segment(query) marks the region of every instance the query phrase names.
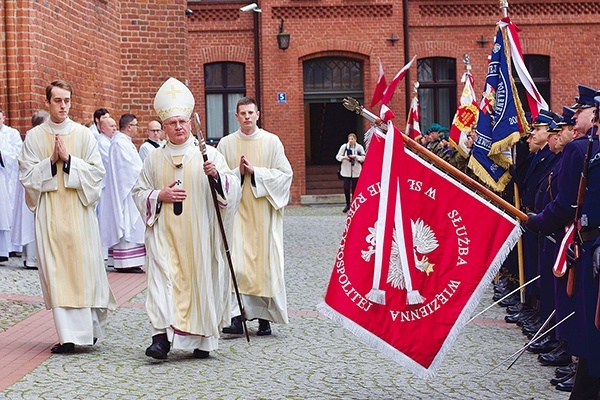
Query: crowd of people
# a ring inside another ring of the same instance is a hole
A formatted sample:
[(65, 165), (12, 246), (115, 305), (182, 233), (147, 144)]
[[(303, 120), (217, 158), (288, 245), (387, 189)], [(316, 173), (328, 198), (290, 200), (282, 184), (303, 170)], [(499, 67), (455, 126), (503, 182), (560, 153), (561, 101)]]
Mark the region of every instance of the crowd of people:
[[(94, 345), (103, 334), (109, 312), (117, 307), (110, 287), (107, 272), (146, 273), (148, 286), (146, 308), (151, 325), (152, 344), (146, 349), (146, 356), (165, 360), (171, 348), (190, 350), (196, 358), (205, 358), (216, 348), (221, 333), (242, 334), (242, 315), (247, 320), (259, 319), (257, 335), (271, 335), (271, 322), (288, 323), (283, 254), (283, 208), (288, 204), (293, 173), (282, 144), (277, 136), (258, 127), (259, 111), (253, 98), (244, 97), (238, 102), (235, 115), (240, 125), (239, 129), (220, 141), (218, 148), (200, 145), (202, 139), (192, 134), (191, 118), (195, 103), (192, 93), (182, 82), (170, 77), (158, 90), (154, 100), (154, 109), (158, 118), (147, 123), (147, 140), (137, 149), (132, 139), (138, 136), (139, 122), (134, 114), (124, 113), (117, 122), (104, 107), (95, 110), (93, 123), (86, 127), (68, 118), (74, 89), (64, 80), (53, 81), (46, 88), (45, 101), (48, 111), (37, 111), (23, 142), (18, 131), (4, 124), (4, 114), (0, 109), (0, 196), (7, 206), (0, 208), (0, 262), (22, 253), (24, 268), (38, 268), (45, 306), (52, 311), (59, 342), (50, 349), (54, 353), (68, 353), (83, 345)], [(231, 243), (231, 263), (243, 300), (241, 309), (232, 299), (233, 288), (228, 261), (226, 242)], [(218, 220), (224, 227), (220, 232)]]

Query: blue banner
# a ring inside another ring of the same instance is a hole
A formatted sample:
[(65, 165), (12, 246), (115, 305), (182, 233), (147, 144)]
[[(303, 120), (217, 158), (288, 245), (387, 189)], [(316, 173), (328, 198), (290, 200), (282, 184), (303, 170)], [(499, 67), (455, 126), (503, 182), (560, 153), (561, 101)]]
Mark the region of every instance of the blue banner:
[(521, 103), (517, 95), (512, 78), (510, 68), (510, 46), (505, 46), (507, 37), (503, 29), (497, 28), (495, 41), (491, 56), (481, 102), (479, 117), (476, 128), (476, 139), (473, 146), (472, 155), (469, 161), (469, 168), (486, 184), (496, 191), (501, 192), (510, 180), (508, 169), (513, 160), (510, 153), (512, 145), (518, 141), (522, 132), (527, 125)]

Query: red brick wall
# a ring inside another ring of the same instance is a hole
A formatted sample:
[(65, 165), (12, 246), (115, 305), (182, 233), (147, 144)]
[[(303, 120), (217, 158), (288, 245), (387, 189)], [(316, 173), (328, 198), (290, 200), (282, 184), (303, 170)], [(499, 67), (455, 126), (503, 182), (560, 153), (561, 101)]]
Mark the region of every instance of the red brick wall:
[(159, 87), (171, 76), (184, 82), (188, 81), (187, 46), (187, 20), (185, 14), (186, 4), (185, 0), (161, 0), (143, 1), (135, 0), (125, 1), (120, 2), (120, 20), (121, 41), (119, 78), (121, 83), (117, 117), (124, 113), (132, 113), (136, 115), (140, 124), (139, 134), (141, 137), (134, 141), (139, 144), (143, 141), (147, 124), (151, 118), (156, 118), (153, 106), (154, 97)]
[[(73, 87), (73, 103), (70, 114), (72, 119), (84, 124), (92, 121), (94, 110), (101, 107), (107, 108), (116, 120), (124, 113), (135, 113), (142, 127), (139, 134), (144, 134), (146, 125), (154, 115), (152, 100), (159, 86), (170, 76), (187, 80), (187, 31), (184, 0), (122, 1), (115, 0), (43, 1), (24, 1), (4, 0), (2, 12), (6, 15), (2, 28), (8, 33), (2, 56), (0, 78), (4, 84), (0, 96), (1, 106), (8, 110), (8, 123), (24, 133), (30, 126), (31, 115), (36, 109), (44, 108), (44, 94), (46, 85), (54, 79), (66, 79)], [(6, 59), (11, 67), (7, 74)], [(141, 144), (142, 137), (135, 140)]]
[[(93, 110), (102, 106), (113, 110), (119, 102), (120, 36), (118, 21), (114, 16), (116, 1), (73, 1), (69, 2), (55, 1), (40, 2), (36, 1), (12, 1), (8, 0), (3, 2), (7, 12), (17, 2), (20, 6), (15, 14), (16, 18), (9, 21), (3, 28), (16, 33), (16, 40), (10, 46), (16, 49), (15, 63), (9, 58), (10, 71), (16, 75), (16, 79), (7, 81), (8, 96), (4, 101), (10, 110), (9, 123), (23, 133), (30, 128), (30, 118), (35, 109), (44, 108), (45, 88), (50, 81), (57, 79), (64, 79), (72, 85), (74, 90), (71, 117), (78, 122), (84, 123), (91, 121)], [(22, 8), (23, 2), (29, 5)]]
[[(188, 83), (196, 99), (196, 110), (205, 121), (203, 64), (217, 61), (245, 62), (247, 94), (255, 97), (253, 29), (253, 13), (242, 13), (238, 9), (253, 0), (244, 1), (126, 0), (0, 0), (3, 41), (0, 48), (0, 107), (6, 111), (8, 123), (23, 132), (28, 129), (32, 112), (44, 107), (44, 88), (52, 79), (63, 78), (75, 86), (71, 118), (82, 123), (90, 122), (95, 108), (106, 107), (117, 118), (126, 111), (136, 114), (142, 126), (141, 136), (149, 119), (153, 117), (152, 100), (158, 88), (170, 75)], [(281, 137), (294, 170), (292, 198), (296, 203), (305, 190), (305, 127), (302, 62), (311, 58), (336, 55), (364, 60), (364, 96), (368, 103), (377, 79), (377, 57), (381, 58), (388, 80), (404, 65), (402, 0), (323, 0), (317, 3), (304, 0), (261, 1), (259, 36), (261, 47), (262, 126)], [(585, 0), (511, 0), (509, 14), (523, 30), (521, 37), (524, 53), (551, 56), (551, 108), (557, 111), (574, 100), (577, 82), (600, 88), (596, 57), (600, 28), (600, 2)], [(482, 89), (495, 26), (500, 16), (497, 2), (486, 0), (409, 0), (409, 52), (419, 58), (441, 56), (457, 58), (457, 82), (463, 70), (460, 60), (465, 52), (470, 54), (478, 92)], [(406, 114), (404, 87), (401, 83), (391, 105), (401, 124)], [(291, 34), (291, 47), (285, 51), (278, 50), (276, 38), (281, 18), (285, 18), (285, 31)], [(277, 92), (287, 92), (287, 104), (278, 104), (276, 98)], [(414, 66), (409, 77), (411, 85), (417, 78)], [(476, 41), (483, 36), (489, 42), (482, 47)], [(392, 34), (401, 39), (393, 45), (388, 39)], [(185, 8), (195, 10), (194, 14), (186, 18)]]

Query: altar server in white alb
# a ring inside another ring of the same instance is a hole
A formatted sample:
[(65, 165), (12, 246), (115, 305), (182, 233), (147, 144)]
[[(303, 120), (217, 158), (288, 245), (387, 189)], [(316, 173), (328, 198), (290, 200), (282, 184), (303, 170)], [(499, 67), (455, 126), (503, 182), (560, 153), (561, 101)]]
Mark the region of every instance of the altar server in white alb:
[[(225, 157), (229, 166), (240, 179), (242, 187), (242, 197), (239, 211), (235, 220), (232, 253), (233, 262), (247, 320), (259, 319), (257, 335), (262, 336), (271, 334), (270, 322), (281, 323), (288, 323), (286, 292), (284, 274), (283, 225), (283, 211), (289, 200), (293, 172), (290, 164), (285, 155), (284, 148), (278, 136), (259, 128), (257, 124), (260, 114), (254, 99), (245, 97), (237, 101), (236, 116), (241, 128), (220, 140), (217, 148)], [(224, 329), (223, 333), (238, 334), (243, 333), (240, 313), (238, 309), (230, 325)]]
[(19, 177), (26, 191), (26, 201), (29, 209), (35, 213), (35, 233), (38, 255), (38, 266), (44, 300), (47, 308), (52, 310), (59, 341), (51, 350), (54, 354), (74, 351), (76, 345), (91, 345), (102, 336), (108, 312), (116, 308), (116, 302), (110, 288), (102, 256), (98, 224), (95, 212), (95, 206), (100, 196), (102, 178), (105, 172), (97, 146), (97, 141), (89, 129), (71, 120), (68, 115), (71, 104), (72, 87), (67, 83), (57, 79), (46, 88), (46, 102), (51, 118), (28, 132), (19, 160)]
[(13, 210), (15, 206), (15, 198), (18, 182), (18, 157), (21, 151), (23, 142), (20, 133), (15, 129), (5, 124), (5, 116), (3, 110), (0, 110), (0, 201), (2, 205), (0, 208), (0, 261), (7, 261), (10, 252), (21, 251), (21, 246), (14, 246), (11, 242), (11, 229)]
[(145, 224), (136, 206), (132, 196), (132, 190), (142, 170), (142, 161), (132, 140), (136, 133), (139, 125), (134, 114), (123, 114), (119, 121), (119, 131), (115, 132), (111, 140), (108, 157), (108, 168), (104, 179), (105, 187), (100, 207), (99, 215), (102, 244), (112, 250), (112, 256), (113, 266), (117, 272), (134, 273), (142, 273), (146, 253), (144, 243)]
[(229, 323), (231, 281), (210, 184), (216, 189), (219, 209), (226, 230), (230, 235), (234, 215), (239, 204), (240, 190), (239, 180), (230, 170), (221, 154), (213, 148), (207, 147), (208, 161), (204, 162), (197, 140), (191, 134), (190, 118), (195, 103), (191, 91), (179, 80), (171, 78), (161, 86), (154, 100), (155, 111), (162, 121), (169, 142), (147, 155), (140, 177), (133, 191), (133, 197), (146, 223), (146, 268), (148, 285), (146, 307), (151, 324), (152, 344), (146, 350), (146, 355), (158, 359), (166, 359), (171, 348), (192, 351), (195, 358), (207, 358), (210, 351), (217, 350), (220, 330)]

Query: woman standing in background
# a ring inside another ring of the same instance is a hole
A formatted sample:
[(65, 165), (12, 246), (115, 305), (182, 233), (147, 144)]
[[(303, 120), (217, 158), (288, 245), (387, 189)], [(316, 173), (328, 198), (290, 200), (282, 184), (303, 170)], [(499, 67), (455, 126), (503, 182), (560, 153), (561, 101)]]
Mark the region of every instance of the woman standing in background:
[(351, 198), (356, 186), (357, 181), (362, 169), (362, 163), (365, 158), (365, 151), (362, 145), (358, 143), (355, 133), (350, 133), (348, 136), (348, 142), (341, 146), (336, 156), (337, 161), (341, 163), (340, 174), (342, 177), (344, 184), (344, 190), (346, 205), (342, 212), (346, 213), (350, 206)]

